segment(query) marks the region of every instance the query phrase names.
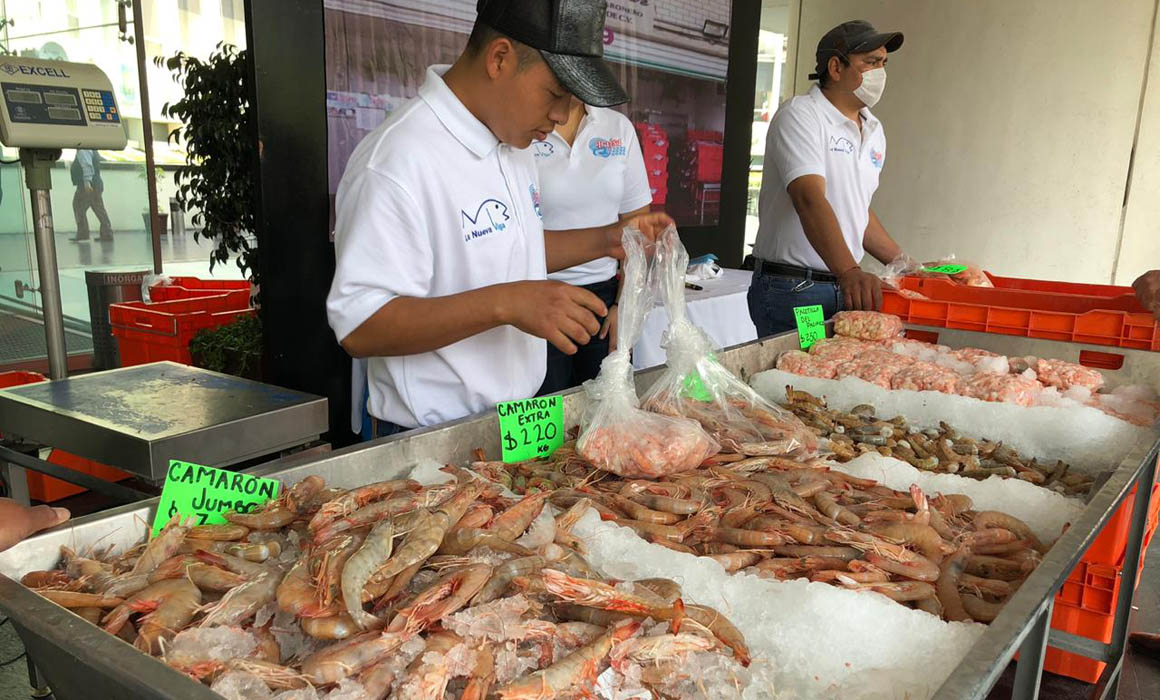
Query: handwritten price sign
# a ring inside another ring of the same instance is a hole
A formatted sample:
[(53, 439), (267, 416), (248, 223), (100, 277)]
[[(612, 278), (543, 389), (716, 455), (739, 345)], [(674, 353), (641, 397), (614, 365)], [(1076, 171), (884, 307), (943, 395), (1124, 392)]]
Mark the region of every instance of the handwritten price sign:
[(502, 458), (504, 462), (511, 463), (550, 456), (564, 441), (563, 412), (561, 396), (546, 397), (496, 404), (500, 427)]
[(825, 339), (825, 320), (822, 305), (809, 306), (797, 307), (793, 309), (798, 331), (801, 350), (806, 350), (819, 340)]
[(171, 460), (161, 495), (153, 527), (153, 535), (157, 534), (174, 515), (179, 515), (183, 518), (195, 517), (197, 525), (222, 524), (226, 522), (222, 514), (227, 511), (248, 512), (277, 497), (280, 485), (277, 480), (252, 476), (177, 460)]

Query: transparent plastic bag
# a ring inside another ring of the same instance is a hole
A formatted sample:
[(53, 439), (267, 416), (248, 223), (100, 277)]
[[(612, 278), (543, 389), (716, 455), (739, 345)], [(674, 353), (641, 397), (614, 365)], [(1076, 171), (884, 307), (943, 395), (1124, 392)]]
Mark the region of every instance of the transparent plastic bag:
[(666, 370), (643, 398), (643, 407), (647, 410), (669, 416), (694, 419), (726, 452), (756, 455), (812, 455), (817, 447), (817, 436), (792, 414), (762, 399), (754, 390), (715, 360), (713, 341), (687, 318), (683, 273), (688, 255), (674, 228), (669, 227), (658, 240), (653, 275), (670, 316), (670, 323), (662, 344), (667, 350)]
[(623, 240), (626, 253), (623, 284), (619, 305), (618, 348), (604, 359), (598, 377), (583, 384), (590, 401), (582, 422), (582, 432), (577, 444), (578, 453), (597, 467), (630, 478), (651, 478), (696, 469), (707, 458), (718, 451), (719, 447), (695, 420), (660, 415), (641, 410), (635, 388), (630, 351), (641, 332), (645, 316), (652, 309), (654, 297), (649, 284), (644, 235), (634, 228), (628, 226), (624, 231)]
[(164, 274), (159, 275), (153, 274), (148, 274), (143, 277), (141, 285), (142, 300), (146, 303), (151, 303), (151, 289), (155, 286), (167, 286), (172, 284), (172, 278)]
[[(880, 276), (884, 283), (897, 288), (902, 277), (911, 276), (919, 277), (942, 278), (963, 286), (982, 287), (990, 287), (994, 286), (981, 267), (973, 263), (959, 260), (953, 254), (925, 263), (921, 263), (906, 255), (902, 254), (886, 266), (885, 270)], [(938, 268), (943, 266), (952, 266), (965, 267), (966, 269), (952, 273), (931, 271), (931, 268)]]
[(906, 276), (915, 274), (922, 268), (922, 264), (915, 260), (905, 253), (902, 253), (888, 264), (885, 267), (883, 272), (879, 276), (882, 281), (889, 286), (898, 289), (901, 278)]

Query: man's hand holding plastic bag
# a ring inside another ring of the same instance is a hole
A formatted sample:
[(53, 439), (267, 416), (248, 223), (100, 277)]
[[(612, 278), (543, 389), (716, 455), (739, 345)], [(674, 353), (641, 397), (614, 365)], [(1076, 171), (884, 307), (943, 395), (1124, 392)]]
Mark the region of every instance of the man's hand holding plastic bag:
[(669, 416), (695, 419), (726, 452), (753, 455), (812, 455), (817, 449), (817, 437), (794, 415), (762, 399), (746, 384), (714, 359), (714, 345), (707, 335), (689, 320), (686, 313), (684, 277), (689, 258), (675, 228), (670, 228), (658, 239), (653, 272), (670, 317), (670, 324), (663, 343), (667, 351), (667, 368), (643, 399), (644, 409)]
[(590, 400), (577, 446), (579, 453), (597, 467), (630, 478), (655, 477), (692, 470), (718, 451), (719, 447), (694, 420), (665, 416), (641, 410), (635, 389), (630, 352), (640, 334), (645, 317), (654, 304), (649, 282), (646, 243), (648, 239), (634, 227), (625, 227), (623, 235), (623, 245), (626, 253), (617, 332), (617, 349), (604, 359), (598, 377), (583, 384)]

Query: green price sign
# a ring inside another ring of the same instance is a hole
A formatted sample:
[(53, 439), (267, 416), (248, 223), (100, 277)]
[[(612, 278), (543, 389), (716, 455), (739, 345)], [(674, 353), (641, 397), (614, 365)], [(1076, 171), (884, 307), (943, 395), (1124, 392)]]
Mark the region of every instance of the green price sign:
[(502, 455), (503, 462), (510, 463), (550, 456), (564, 441), (563, 410), (561, 396), (552, 396), (497, 404), (496, 408), (499, 419)]
[[(697, 370), (693, 370), (683, 379), (683, 396), (699, 401), (706, 402), (713, 402), (713, 397), (706, 387), (700, 374)], [(709, 354), (707, 359), (711, 362), (716, 362), (716, 358), (714, 354)]]
[(277, 480), (253, 476), (171, 459), (153, 526), (153, 535), (157, 534), (173, 516), (179, 515), (183, 518), (194, 517), (198, 525), (226, 523), (223, 513), (228, 511), (249, 512), (277, 497), (280, 484)]
[(822, 305), (797, 307), (793, 309), (799, 336), (800, 346), (804, 351), (818, 341), (825, 338), (825, 320)]
[(950, 275), (960, 274), (968, 269), (966, 265), (949, 264), (924, 268), (924, 271), (929, 272)]

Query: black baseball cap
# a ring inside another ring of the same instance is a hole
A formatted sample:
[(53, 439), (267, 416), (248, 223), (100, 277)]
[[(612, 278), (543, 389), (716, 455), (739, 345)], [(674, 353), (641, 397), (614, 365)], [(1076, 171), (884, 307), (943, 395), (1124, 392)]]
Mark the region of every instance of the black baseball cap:
[(835, 55), (847, 58), (853, 54), (870, 52), (884, 46), (888, 52), (894, 52), (903, 45), (904, 35), (899, 32), (880, 33), (866, 20), (852, 20), (836, 26), (825, 34), (818, 43), (816, 54), (816, 71), (807, 78), (813, 81), (826, 72), (829, 59)]
[(477, 0), (477, 20), (512, 39), (537, 49), (562, 85), (587, 105), (606, 107), (628, 102), (628, 97), (603, 57), (603, 31), (607, 4), (606, 0)]

